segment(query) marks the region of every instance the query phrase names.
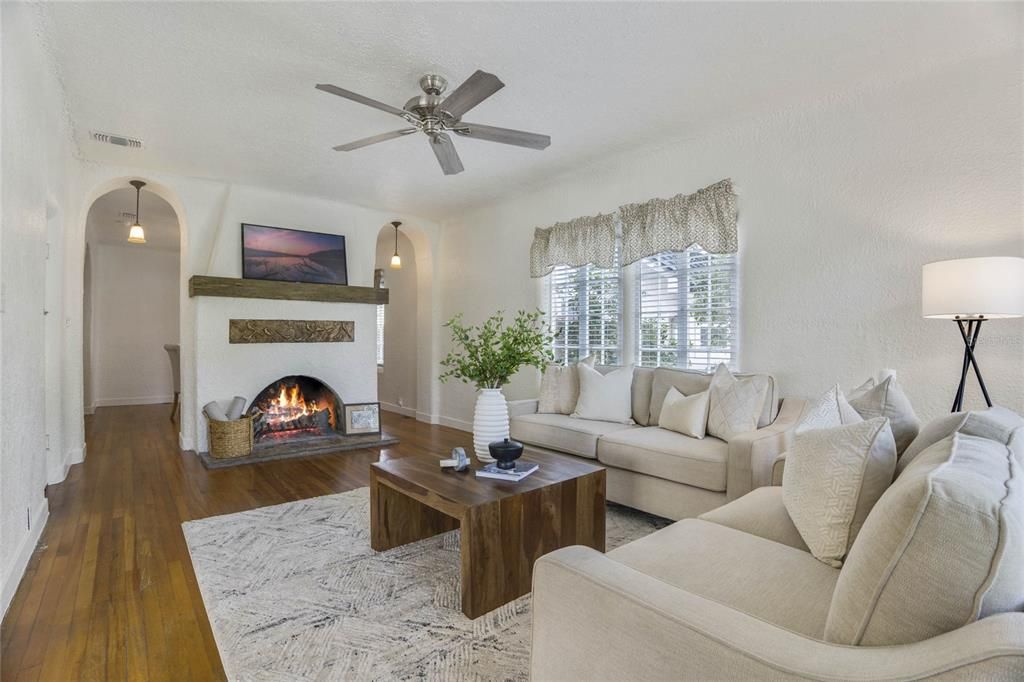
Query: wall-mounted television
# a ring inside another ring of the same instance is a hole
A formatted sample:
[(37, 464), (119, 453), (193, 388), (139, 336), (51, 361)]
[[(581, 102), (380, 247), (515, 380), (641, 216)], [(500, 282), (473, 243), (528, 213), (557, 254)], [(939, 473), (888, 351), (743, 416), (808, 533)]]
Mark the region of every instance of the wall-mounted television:
[(308, 283), (347, 285), (347, 265), (345, 239), (343, 235), (321, 233), (284, 228), (242, 223), (242, 250), (243, 278)]

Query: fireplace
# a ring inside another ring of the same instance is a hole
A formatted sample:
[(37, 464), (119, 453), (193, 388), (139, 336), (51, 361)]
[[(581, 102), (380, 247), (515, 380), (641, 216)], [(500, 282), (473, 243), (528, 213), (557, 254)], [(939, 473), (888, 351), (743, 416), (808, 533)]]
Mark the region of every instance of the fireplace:
[(261, 391), (251, 403), (248, 414), (253, 416), (254, 437), (256, 442), (272, 443), (327, 436), (340, 432), (340, 422), (343, 405), (332, 389), (318, 379), (302, 375), (292, 375), (281, 378)]

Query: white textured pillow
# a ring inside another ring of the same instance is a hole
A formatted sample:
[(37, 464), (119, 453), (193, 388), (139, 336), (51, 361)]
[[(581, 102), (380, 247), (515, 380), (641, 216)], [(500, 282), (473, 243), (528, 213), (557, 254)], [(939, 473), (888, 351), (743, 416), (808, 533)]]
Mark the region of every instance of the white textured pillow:
[(896, 464), (896, 450), (888, 419), (879, 417), (857, 423), (833, 428), (808, 431), (801, 434), (787, 453), (783, 477), (783, 501), (786, 509), (812, 554), (821, 561), (838, 569), (872, 508), (891, 483)]
[(907, 397), (899, 385), (894, 374), (888, 376), (880, 382), (862, 391), (859, 389), (849, 400), (850, 405), (866, 420), (882, 416), (889, 419), (898, 454), (902, 454), (919, 432), (920, 423)]
[(803, 431), (826, 428), (861, 422), (863, 419), (849, 403), (838, 385), (835, 385), (814, 401), (809, 403), (795, 429), (795, 433), (802, 433)]
[(707, 429), (707, 434), (728, 441), (735, 435), (756, 430), (758, 422), (769, 388), (769, 378), (764, 375), (757, 375), (742, 379), (735, 378), (724, 364), (719, 364), (710, 383), (710, 400)]
[(586, 365), (593, 368), (597, 358), (594, 354), (576, 364), (567, 366), (555, 364), (549, 364), (542, 376), (537, 413), (558, 414), (571, 414), (575, 408), (579, 392), (578, 365)]
[(666, 429), (699, 439), (705, 438), (710, 398), (710, 391), (703, 391), (690, 396), (685, 396), (673, 386), (668, 392), (663, 403), (658, 422), (660, 427)]
[(633, 366), (629, 365), (614, 370), (604, 375), (589, 366), (580, 364), (578, 368), (579, 378), (579, 398), (571, 416), (576, 418), (623, 423), (632, 424), (632, 398), (631, 391), (633, 375)]

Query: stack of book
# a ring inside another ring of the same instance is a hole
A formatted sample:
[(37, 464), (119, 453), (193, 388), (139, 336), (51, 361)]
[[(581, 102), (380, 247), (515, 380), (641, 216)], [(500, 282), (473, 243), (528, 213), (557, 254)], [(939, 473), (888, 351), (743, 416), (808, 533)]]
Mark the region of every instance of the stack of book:
[(488, 464), (481, 468), (475, 471), (476, 477), (516, 482), (520, 481), (540, 468), (537, 464), (525, 461), (518, 461), (514, 469), (501, 469), (494, 463)]

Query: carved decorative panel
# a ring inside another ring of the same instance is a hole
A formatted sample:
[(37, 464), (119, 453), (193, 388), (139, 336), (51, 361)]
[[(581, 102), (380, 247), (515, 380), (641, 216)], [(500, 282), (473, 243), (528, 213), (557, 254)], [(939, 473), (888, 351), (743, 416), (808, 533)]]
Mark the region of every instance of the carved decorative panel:
[(354, 342), (354, 321), (308, 320), (230, 319), (229, 324), (229, 342), (233, 344), (248, 343), (303, 343)]

